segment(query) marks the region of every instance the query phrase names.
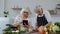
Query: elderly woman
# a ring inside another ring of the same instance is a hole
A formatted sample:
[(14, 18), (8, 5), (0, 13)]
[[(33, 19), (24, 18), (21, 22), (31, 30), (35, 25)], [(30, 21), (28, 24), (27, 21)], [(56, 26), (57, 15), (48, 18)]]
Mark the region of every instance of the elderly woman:
[(17, 16), (15, 20), (13, 25), (15, 26), (20, 25), (21, 25), (21, 30), (24, 30), (25, 27), (29, 27), (27, 28), (31, 27), (30, 18), (29, 20), (30, 10), (26, 8), (23, 8), (21, 11), (19, 16)]

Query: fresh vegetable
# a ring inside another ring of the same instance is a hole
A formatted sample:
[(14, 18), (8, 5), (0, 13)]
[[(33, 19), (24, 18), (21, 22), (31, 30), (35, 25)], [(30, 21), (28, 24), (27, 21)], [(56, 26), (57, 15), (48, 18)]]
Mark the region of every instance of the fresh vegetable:
[(57, 25), (60, 29), (60, 22), (56, 22), (55, 25)]
[(53, 30), (55, 32), (60, 31), (60, 28), (56, 25), (54, 25)]
[(39, 29), (39, 33), (41, 34), (45, 34), (44, 27), (45, 26), (40, 26)]
[(4, 31), (10, 31), (10, 28), (8, 27), (3, 30)]

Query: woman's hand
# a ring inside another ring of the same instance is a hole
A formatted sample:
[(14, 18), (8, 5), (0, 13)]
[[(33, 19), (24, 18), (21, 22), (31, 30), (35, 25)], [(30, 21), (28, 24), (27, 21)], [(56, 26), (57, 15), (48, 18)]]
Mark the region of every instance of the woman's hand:
[(22, 23), (18, 20), (15, 20), (13, 24), (11, 25), (16, 26), (21, 24)]
[(25, 24), (24, 26), (29, 28), (30, 27), (32, 26), (31, 23), (28, 23), (28, 25)]

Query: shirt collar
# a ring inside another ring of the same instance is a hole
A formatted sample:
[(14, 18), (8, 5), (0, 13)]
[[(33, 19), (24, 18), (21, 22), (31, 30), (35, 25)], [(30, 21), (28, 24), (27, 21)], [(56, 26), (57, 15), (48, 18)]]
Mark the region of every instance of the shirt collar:
[(37, 14), (38, 17), (42, 17), (43, 15), (44, 14), (40, 15)]

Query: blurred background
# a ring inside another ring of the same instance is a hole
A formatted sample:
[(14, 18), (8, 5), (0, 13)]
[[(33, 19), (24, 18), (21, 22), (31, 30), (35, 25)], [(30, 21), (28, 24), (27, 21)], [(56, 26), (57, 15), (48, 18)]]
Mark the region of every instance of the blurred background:
[[(50, 12), (52, 18), (52, 21), (54, 24), (55, 22), (60, 21), (60, 0), (0, 0), (0, 31), (1, 31), (1, 29), (5, 28), (5, 26), (1, 26), (5, 24), (7, 24), (7, 23), (12, 24), (16, 16), (20, 13), (21, 10), (21, 8), (29, 7), (32, 13), (33, 12), (34, 15), (34, 9), (37, 5), (41, 5), (44, 10), (46, 10)], [(6, 14), (7, 14), (7, 17), (6, 17)], [(7, 13), (4, 13), (7, 12)], [(6, 11), (4, 12), (4, 11)], [(1, 34), (1, 33), (0, 34)]]

